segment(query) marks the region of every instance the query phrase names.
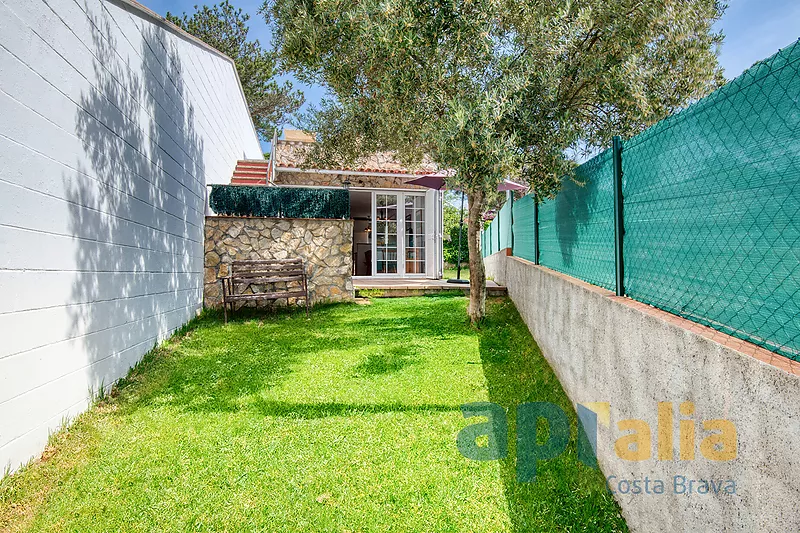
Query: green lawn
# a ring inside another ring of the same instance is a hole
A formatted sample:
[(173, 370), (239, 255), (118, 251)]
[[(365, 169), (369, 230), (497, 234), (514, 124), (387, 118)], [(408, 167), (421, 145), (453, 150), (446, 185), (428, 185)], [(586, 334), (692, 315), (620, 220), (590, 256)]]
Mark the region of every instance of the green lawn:
[[(457, 276), (457, 269), (454, 267), (450, 268), (445, 268), (443, 271), (443, 279), (455, 279)], [(461, 279), (469, 280), (470, 273), (468, 264), (463, 264), (461, 271)]]
[(489, 300), (487, 319), (479, 331), (465, 323), (465, 298), (373, 299), (371, 305), (340, 305), (316, 308), (309, 322), (301, 312), (240, 317), (224, 327), (216, 314), (194, 321), (184, 334), (150, 354), (114, 393), (53, 438), (43, 460), (0, 482), (0, 531), (318, 531), (322, 532), (411, 531), (626, 531), (616, 503), (605, 489), (603, 475), (576, 462), (574, 437), (566, 455), (540, 464), (536, 484), (516, 483), (513, 432), (506, 460), (475, 463), (459, 455), (456, 434), (471, 422), (461, 416), (460, 404), (488, 399), (514, 410), (518, 403), (538, 400), (555, 402), (572, 413), (572, 407), (509, 300)]

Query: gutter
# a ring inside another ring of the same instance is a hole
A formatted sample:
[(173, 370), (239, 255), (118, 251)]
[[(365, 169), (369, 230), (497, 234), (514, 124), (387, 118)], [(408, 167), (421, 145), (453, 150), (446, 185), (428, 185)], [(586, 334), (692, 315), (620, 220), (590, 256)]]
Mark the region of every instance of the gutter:
[(390, 177), (413, 178), (418, 178), (423, 176), (423, 174), (397, 173), (393, 172), (375, 172), (343, 170), (315, 169), (302, 169), (297, 167), (277, 166), (274, 170), (279, 171), (297, 173), (323, 174), (334, 175), (366, 176), (377, 177)]

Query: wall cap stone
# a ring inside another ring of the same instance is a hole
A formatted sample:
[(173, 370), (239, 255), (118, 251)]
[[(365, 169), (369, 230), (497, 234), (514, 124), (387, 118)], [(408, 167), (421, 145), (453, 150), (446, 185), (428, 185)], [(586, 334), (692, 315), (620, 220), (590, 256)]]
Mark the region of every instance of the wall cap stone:
[[(653, 317), (666, 324), (702, 337), (745, 356), (750, 357), (794, 375), (800, 377), (800, 362), (792, 360), (742, 339), (737, 338), (720, 331), (668, 312), (648, 304), (638, 301), (626, 296), (616, 296), (614, 292), (554, 270), (542, 265), (537, 265), (530, 261), (516, 256), (508, 256), (510, 260), (516, 261), (561, 279), (569, 283), (588, 291), (609, 299), (616, 304), (638, 311)], [(492, 255), (507, 256), (504, 249)]]

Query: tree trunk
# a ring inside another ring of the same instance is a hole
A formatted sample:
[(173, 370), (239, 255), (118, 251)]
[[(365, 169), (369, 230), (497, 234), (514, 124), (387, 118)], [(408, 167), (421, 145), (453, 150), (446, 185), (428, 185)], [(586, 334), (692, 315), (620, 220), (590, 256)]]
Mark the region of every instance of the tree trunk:
[(480, 191), (468, 191), (467, 195), (468, 203), (468, 237), (470, 284), (470, 298), (468, 310), (468, 315), (472, 323), (476, 323), (485, 316), (486, 282), (485, 268), (481, 251), (481, 239), (482, 217), (485, 201), (485, 192)]

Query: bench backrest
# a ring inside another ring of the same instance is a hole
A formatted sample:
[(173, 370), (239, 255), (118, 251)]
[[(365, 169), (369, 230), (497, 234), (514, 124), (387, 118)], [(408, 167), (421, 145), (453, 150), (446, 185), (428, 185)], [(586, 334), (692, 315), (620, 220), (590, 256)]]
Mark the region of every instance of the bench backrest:
[(231, 268), (230, 277), (235, 280), (239, 280), (251, 278), (280, 277), (295, 278), (301, 276), (301, 280), (305, 275), (303, 259), (296, 259), (268, 260), (240, 260), (231, 262)]

